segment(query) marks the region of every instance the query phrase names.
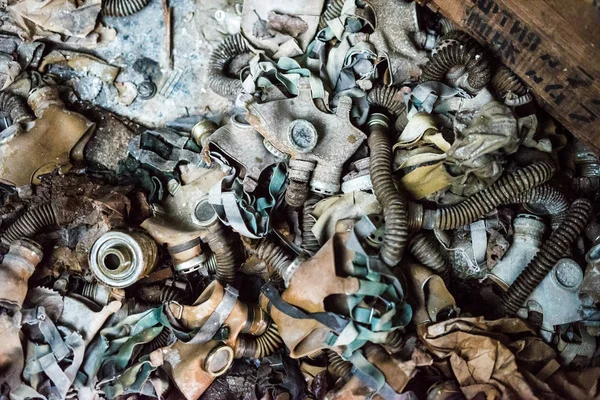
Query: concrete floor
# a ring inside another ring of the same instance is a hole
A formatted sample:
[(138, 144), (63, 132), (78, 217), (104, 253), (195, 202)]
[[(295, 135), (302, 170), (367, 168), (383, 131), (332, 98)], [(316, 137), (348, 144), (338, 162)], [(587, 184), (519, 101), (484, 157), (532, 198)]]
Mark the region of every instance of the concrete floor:
[[(235, 4), (222, 0), (171, 0), (172, 13), (173, 51), (173, 70), (168, 67), (165, 39), (166, 38), (161, 0), (151, 0), (149, 4), (137, 14), (123, 18), (104, 18), (103, 23), (117, 31), (116, 39), (104, 46), (96, 48), (92, 53), (111, 64), (122, 68), (116, 82), (130, 82), (137, 85), (144, 81), (144, 73), (149, 75), (158, 88), (158, 92), (152, 99), (143, 100), (138, 97), (128, 107), (119, 102), (118, 92), (114, 86), (104, 84), (99, 93), (90, 101), (97, 105), (147, 126), (163, 126), (177, 118), (186, 117), (218, 115), (228, 108), (229, 102), (206, 87), (205, 74), (210, 51), (221, 42), (228, 32), (233, 34), (236, 29)], [(220, 10), (220, 15), (224, 15), (229, 28), (215, 18), (215, 13)]]

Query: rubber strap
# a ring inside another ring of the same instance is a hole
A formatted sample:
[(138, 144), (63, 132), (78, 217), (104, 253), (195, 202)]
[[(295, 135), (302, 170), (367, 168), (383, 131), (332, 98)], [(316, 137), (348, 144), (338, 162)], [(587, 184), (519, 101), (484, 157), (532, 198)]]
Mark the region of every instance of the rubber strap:
[(211, 339), (217, 332), (230, 314), (237, 301), (239, 293), (237, 289), (229, 285), (225, 285), (224, 295), (219, 305), (215, 309), (206, 322), (188, 343), (193, 344), (205, 343)]
[(405, 97), (407, 113), (409, 120), (417, 113), (421, 111), (428, 113), (432, 112), (438, 99), (444, 99), (453, 97), (460, 94), (467, 95), (459, 90), (439, 82), (425, 82), (415, 87), (410, 94)]
[[(93, 398), (93, 393), (97, 392), (94, 386), (94, 381), (102, 362), (102, 358), (109, 347), (108, 341), (104, 336), (100, 335), (85, 348), (85, 358), (77, 374), (73, 384), (81, 398)], [(87, 393), (89, 396), (85, 397)]]
[(353, 364), (352, 373), (357, 376), (360, 380), (376, 392), (376, 394), (386, 399), (394, 399), (403, 400), (414, 399), (414, 395), (412, 392), (401, 394), (395, 392), (391, 386), (386, 381), (385, 377), (381, 371), (366, 359), (361, 352), (356, 351), (351, 356), (345, 359)]
[[(89, 351), (76, 379), (75, 386), (79, 392), (86, 394), (97, 394), (97, 389), (105, 393), (108, 398), (113, 398), (124, 393), (143, 393), (155, 396), (154, 390), (149, 382), (150, 373), (156, 369), (147, 359), (143, 358), (137, 363), (125, 369), (131, 361), (136, 346), (147, 343), (156, 337), (164, 329), (169, 328), (181, 341), (189, 341), (193, 334), (182, 331), (172, 326), (163, 309), (166, 305), (138, 314), (130, 315), (116, 325), (108, 327), (100, 331), (99, 337), (89, 347)], [(101, 382), (94, 384), (95, 378), (102, 365), (113, 365), (113, 371), (102, 371), (109, 374)]]
[[(349, 299), (348, 305), (351, 311), (362, 299), (366, 295), (377, 297), (381, 301), (387, 303), (387, 309), (382, 315), (379, 311), (369, 318), (371, 322), (371, 329), (375, 331), (392, 329), (407, 325), (412, 317), (412, 309), (403, 299), (404, 294), (402, 286), (397, 278), (379, 258), (369, 256), (361, 244), (365, 238), (375, 232), (376, 228), (367, 216), (363, 216), (354, 226), (345, 246), (356, 253), (353, 265), (353, 275), (367, 279), (360, 279), (360, 288), (354, 299)], [(391, 323), (389, 327), (385, 325), (390, 319)], [(365, 314), (362, 310), (360, 315)]]
[(277, 290), (270, 281), (269, 283), (264, 284), (260, 291), (269, 299), (269, 308), (274, 307), (278, 310), (291, 317), (297, 319), (312, 319), (316, 320), (328, 328), (337, 333), (341, 333), (348, 324), (348, 320), (334, 313), (327, 312), (317, 313), (306, 313), (300, 309), (284, 301)]
[(536, 375), (537, 378), (544, 382), (549, 378), (557, 371), (561, 368), (560, 364), (554, 359), (550, 359), (546, 364)]
[[(103, 385), (102, 386), (102, 390), (107, 398), (111, 399), (124, 394), (137, 393), (150, 394), (145, 390), (151, 373), (158, 367), (153, 366), (149, 360), (143, 358), (143, 360), (131, 366), (121, 374), (114, 380)], [(151, 393), (152, 397), (156, 397), (156, 393)]]
[(50, 353), (37, 359), (40, 365), (44, 372), (52, 382), (57, 389), (61, 394), (66, 394), (71, 384), (71, 383), (66, 375), (59, 366), (56, 359), (52, 353)]
[[(34, 356), (28, 359), (23, 372), (24, 380), (31, 381), (34, 375), (44, 372), (50, 381), (51, 390), (57, 392), (61, 398), (64, 398), (75, 379), (77, 373), (83, 361), (85, 349), (85, 344), (80, 334), (76, 332), (71, 332), (65, 339), (66, 346), (69, 348), (69, 352), (73, 354), (67, 367), (63, 371), (50, 345), (36, 345), (34, 348)], [(40, 387), (40, 383), (36, 386)]]
[(170, 246), (168, 247), (168, 251), (171, 253), (178, 253), (186, 251), (195, 247), (196, 246), (201, 244), (201, 242), (200, 238), (196, 238), (184, 243), (178, 245)]
[[(66, 341), (67, 345), (71, 348), (73, 354), (71, 363), (64, 371), (71, 384), (75, 381), (78, 371), (83, 363), (85, 352), (85, 343), (81, 335), (76, 332), (74, 332), (67, 336)], [(63, 394), (66, 395), (67, 391)]]
[(115, 363), (117, 367), (121, 370), (126, 368), (134, 354), (134, 350), (140, 345), (149, 343), (161, 333), (164, 327), (159, 325), (159, 326), (150, 327), (143, 330), (128, 338), (126, 342), (120, 347), (118, 352), (115, 357), (116, 358)]
[(264, 53), (260, 53), (251, 59), (249, 65), (250, 69), (250, 73), (242, 84), (244, 92), (252, 94), (259, 90), (277, 85), (283, 86), (293, 97), (299, 94), (300, 79), (304, 77), (309, 79), (312, 96), (312, 98), (325, 98), (325, 90), (322, 81), (317, 77), (313, 76), (310, 70), (306, 68), (302, 68), (298, 62), (291, 58), (287, 57), (281, 57), (276, 63), (268, 58)]
[(49, 400), (45, 396), (39, 393), (31, 387), (22, 383), (16, 388), (11, 388), (10, 395), (10, 400), (27, 400), (36, 399)]
[(61, 361), (71, 353), (69, 349), (63, 340), (54, 323), (47, 315), (43, 306), (40, 306), (35, 309), (22, 310), (22, 324), (37, 326), (44, 338), (51, 348), (54, 355), (59, 362)]
[(230, 226), (240, 234), (249, 238), (258, 239), (266, 235), (270, 229), (270, 213), (285, 189), (285, 182), (287, 174), (285, 164), (279, 163), (273, 167), (273, 171), (269, 183), (269, 194), (265, 197), (256, 197), (246, 192), (241, 181), (236, 177), (237, 171), (232, 168), (230, 173), (211, 188), (209, 192), (209, 201), (224, 224)]

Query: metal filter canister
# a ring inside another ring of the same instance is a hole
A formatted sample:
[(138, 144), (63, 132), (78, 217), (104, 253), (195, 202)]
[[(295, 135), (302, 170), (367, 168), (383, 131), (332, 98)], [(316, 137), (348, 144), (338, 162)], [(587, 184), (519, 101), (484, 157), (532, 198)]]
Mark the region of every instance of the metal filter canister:
[(93, 245), (90, 256), (90, 268), (98, 280), (111, 287), (118, 288), (124, 288), (130, 286), (150, 273), (156, 265), (157, 255), (157, 246), (153, 239), (145, 233), (138, 232), (110, 231), (101, 236)]

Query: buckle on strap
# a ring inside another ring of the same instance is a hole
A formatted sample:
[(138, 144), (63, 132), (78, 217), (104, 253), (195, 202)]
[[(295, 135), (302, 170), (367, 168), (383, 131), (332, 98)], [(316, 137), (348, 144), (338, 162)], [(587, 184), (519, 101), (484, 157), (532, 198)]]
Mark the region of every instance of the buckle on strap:
[[(176, 320), (180, 320), (182, 318), (183, 314), (184, 306), (179, 303), (178, 302), (173, 300), (169, 302), (169, 306), (171, 305), (175, 305), (179, 307), (179, 311), (178, 311), (177, 315), (172, 315), (174, 316)], [(169, 312), (170, 310), (170, 306), (169, 308)]]

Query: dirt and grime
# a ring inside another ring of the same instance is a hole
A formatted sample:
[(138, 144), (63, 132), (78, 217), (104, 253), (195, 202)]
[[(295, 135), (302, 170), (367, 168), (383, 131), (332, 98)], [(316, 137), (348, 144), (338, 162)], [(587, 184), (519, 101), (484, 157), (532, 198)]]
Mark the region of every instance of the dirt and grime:
[(418, 399), (591, 399), (600, 397), (600, 359), (597, 345), (600, 298), (600, 158), (536, 105), (530, 88), (472, 38), (429, 9), (407, 0), (312, 0), (302, 5), (292, 0), (268, 1), (117, 0), (84, 4), (53, 0), (42, 3), (12, 0), (0, 7), (3, 34), (0, 38), (0, 276), (0, 398), (5, 399)]

